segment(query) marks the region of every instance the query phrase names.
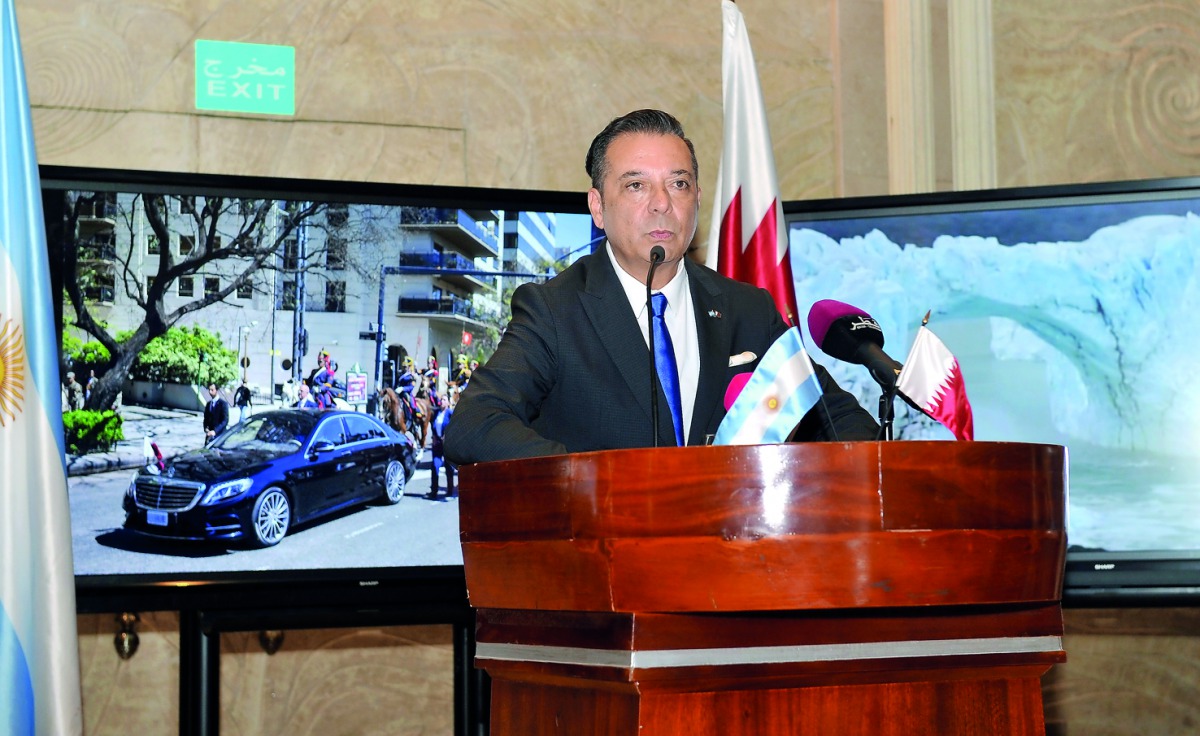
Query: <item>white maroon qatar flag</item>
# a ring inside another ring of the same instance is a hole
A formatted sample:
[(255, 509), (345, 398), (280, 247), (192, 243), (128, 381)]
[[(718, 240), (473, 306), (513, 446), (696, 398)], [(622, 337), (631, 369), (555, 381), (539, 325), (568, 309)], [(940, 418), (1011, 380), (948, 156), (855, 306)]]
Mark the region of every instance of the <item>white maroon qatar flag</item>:
[(934, 333), (922, 325), (897, 380), (897, 390), (932, 417), (948, 428), (958, 440), (973, 440), (973, 414), (967, 395), (959, 363), (955, 357)]
[(741, 13), (733, 1), (723, 0), (723, 105), (724, 113), (723, 146), (706, 261), (708, 266), (729, 277), (767, 289), (772, 295), (778, 309), (790, 326), (796, 324), (797, 306), (771, 140), (753, 55)]

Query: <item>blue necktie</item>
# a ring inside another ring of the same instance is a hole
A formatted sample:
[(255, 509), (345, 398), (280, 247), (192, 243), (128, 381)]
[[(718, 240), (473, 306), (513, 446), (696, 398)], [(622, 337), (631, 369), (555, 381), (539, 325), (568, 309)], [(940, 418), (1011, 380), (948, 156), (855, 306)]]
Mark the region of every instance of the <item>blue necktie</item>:
[(662, 292), (653, 294), (651, 298), (653, 331), (655, 346), (655, 358), (658, 377), (667, 399), (673, 421), (676, 444), (680, 446), (684, 445), (684, 439), (681, 398), (678, 369), (671, 339), (664, 318), (664, 314), (667, 307), (667, 299)]

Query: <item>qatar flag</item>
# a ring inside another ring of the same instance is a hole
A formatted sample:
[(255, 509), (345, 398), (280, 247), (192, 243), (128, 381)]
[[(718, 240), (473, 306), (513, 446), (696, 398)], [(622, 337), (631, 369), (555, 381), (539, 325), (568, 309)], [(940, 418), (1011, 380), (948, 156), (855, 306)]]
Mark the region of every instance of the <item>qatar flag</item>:
[(723, 0), (723, 101), (724, 115), (723, 146), (706, 261), (708, 266), (729, 277), (764, 288), (772, 294), (777, 307), (789, 325), (796, 324), (797, 307), (771, 139), (753, 55), (741, 13), (734, 2)]
[(897, 380), (897, 390), (928, 414), (945, 426), (960, 440), (973, 440), (973, 415), (958, 361), (935, 334), (922, 325)]

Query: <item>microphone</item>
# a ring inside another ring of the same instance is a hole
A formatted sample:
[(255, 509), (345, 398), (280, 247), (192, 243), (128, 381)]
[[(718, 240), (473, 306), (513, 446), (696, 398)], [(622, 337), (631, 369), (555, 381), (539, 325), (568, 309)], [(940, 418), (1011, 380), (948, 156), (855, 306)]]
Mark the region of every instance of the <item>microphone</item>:
[(829, 299), (816, 302), (810, 310), (808, 317), (809, 331), (817, 345), (827, 354), (837, 359), (866, 366), (875, 380), (886, 390), (893, 390), (902, 364), (894, 360), (883, 351), (884, 339), (883, 333), (877, 321), (861, 309), (845, 303)]
[(650, 264), (646, 279), (646, 299), (649, 359), (649, 373), (651, 400), (651, 408), (652, 428), (655, 448), (659, 447), (659, 417), (656, 355), (653, 324), (652, 293), (652, 284), (655, 271), (665, 258), (665, 249), (660, 245), (656, 245), (651, 248), (649, 256)]
[(735, 375), (727, 387), (724, 397), (723, 404), (726, 411), (728, 412), (742, 392), (752, 375), (752, 372), (744, 372)]

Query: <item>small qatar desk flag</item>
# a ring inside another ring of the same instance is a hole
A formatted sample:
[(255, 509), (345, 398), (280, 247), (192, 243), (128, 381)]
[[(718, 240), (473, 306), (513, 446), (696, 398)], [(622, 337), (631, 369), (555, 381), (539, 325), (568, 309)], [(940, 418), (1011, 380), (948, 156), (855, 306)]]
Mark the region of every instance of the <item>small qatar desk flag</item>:
[(960, 440), (973, 440), (973, 414), (967, 395), (961, 370), (957, 360), (936, 335), (925, 327), (929, 315), (927, 314), (897, 380), (897, 390), (930, 416), (944, 425)]
[(0, 734), (29, 736), (81, 734), (82, 722), (71, 537), (64, 457), (57, 341), (33, 133), (13, 0), (0, 0), (0, 301)]

